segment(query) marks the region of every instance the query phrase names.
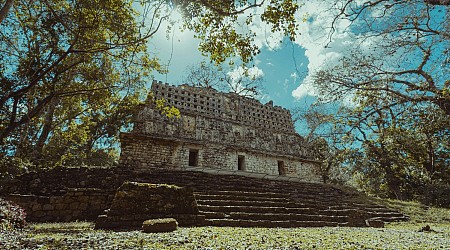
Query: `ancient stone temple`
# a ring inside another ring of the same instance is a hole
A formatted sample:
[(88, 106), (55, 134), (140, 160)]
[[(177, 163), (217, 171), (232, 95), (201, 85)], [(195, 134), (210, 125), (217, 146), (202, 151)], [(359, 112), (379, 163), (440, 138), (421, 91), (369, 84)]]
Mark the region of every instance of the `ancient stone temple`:
[(296, 177), (308, 181), (321, 181), (318, 171), (319, 162), (312, 160), (306, 144), (301, 136), (295, 132), (293, 122), (289, 111), (270, 102), (263, 104), (257, 100), (232, 93), (223, 93), (210, 88), (194, 87), (186, 85), (176, 86), (154, 81), (152, 85), (152, 89), (155, 99), (165, 99), (167, 105), (174, 106), (180, 110), (181, 118), (168, 118), (156, 109), (153, 100), (141, 106), (135, 118), (133, 130), (129, 133), (121, 133), (121, 164), (140, 170), (156, 168), (186, 168), (191, 167), (216, 168), (234, 171), (243, 171)]

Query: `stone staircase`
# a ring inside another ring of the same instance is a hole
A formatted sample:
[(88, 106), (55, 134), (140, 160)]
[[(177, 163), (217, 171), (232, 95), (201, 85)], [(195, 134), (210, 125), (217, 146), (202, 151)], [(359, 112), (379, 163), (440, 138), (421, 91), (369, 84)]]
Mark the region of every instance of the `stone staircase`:
[[(147, 172), (135, 173), (124, 167), (107, 169), (101, 168), (73, 168), (55, 169), (40, 173), (30, 173), (0, 185), (0, 195), (20, 194), (25, 198), (32, 198), (31, 202), (26, 200), (19, 204), (32, 210), (27, 214), (32, 215), (37, 201), (42, 209), (50, 201), (60, 199), (68, 202), (67, 208), (75, 204), (65, 196), (76, 191), (93, 204), (85, 206), (85, 211), (61, 209), (57, 211), (58, 204), (53, 204), (56, 210), (50, 212), (54, 213), (71, 212), (80, 214), (84, 216), (76, 219), (88, 220), (97, 215), (89, 216), (83, 213), (93, 213), (92, 206), (99, 206), (97, 210), (102, 211), (109, 208), (117, 188), (125, 181), (130, 181), (160, 184), (172, 184), (193, 189), (200, 215), (201, 219), (186, 226), (195, 225), (257, 227), (343, 226), (366, 226), (368, 221), (377, 223), (407, 220), (407, 216), (375, 203), (374, 201), (360, 193), (346, 188), (319, 183), (310, 183), (291, 177), (270, 175), (237, 171), (228, 171), (216, 169), (172, 169), (152, 169)], [(61, 216), (54, 215), (50, 221), (59, 221)], [(101, 204), (97, 201), (102, 198)]]
[(229, 174), (214, 174), (201, 172), (183, 171), (159, 171), (140, 175), (140, 181), (155, 183), (165, 183), (191, 187), (194, 191), (200, 213), (205, 216), (205, 226), (270, 227), (311, 227), (334, 226), (361, 226), (374, 225), (371, 221), (376, 221), (378, 225), (383, 222), (400, 221), (408, 220), (408, 217), (398, 212), (377, 204), (372, 201), (367, 197), (355, 191), (346, 191), (334, 186), (318, 183), (311, 183), (281, 180), (271, 180), (267, 178), (259, 178)]

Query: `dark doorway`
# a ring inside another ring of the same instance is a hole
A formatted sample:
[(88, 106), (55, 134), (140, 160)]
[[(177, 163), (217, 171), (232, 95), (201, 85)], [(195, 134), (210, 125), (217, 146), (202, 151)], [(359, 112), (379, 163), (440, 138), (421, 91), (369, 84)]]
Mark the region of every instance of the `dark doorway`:
[(278, 161), (278, 171), (279, 175), (284, 175), (286, 174), (285, 169), (284, 161)]
[(245, 165), (245, 156), (242, 155), (238, 155), (238, 170), (244, 171), (246, 170)]
[(194, 167), (198, 166), (198, 155), (199, 151), (198, 150), (190, 149), (189, 152), (189, 166), (194, 166)]

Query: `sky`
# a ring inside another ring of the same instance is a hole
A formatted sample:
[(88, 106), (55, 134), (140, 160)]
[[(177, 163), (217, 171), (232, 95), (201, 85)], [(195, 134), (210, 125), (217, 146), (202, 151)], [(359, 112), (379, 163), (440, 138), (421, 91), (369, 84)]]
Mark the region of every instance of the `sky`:
[[(335, 32), (330, 40), (330, 28), (335, 12), (330, 9), (330, 4), (328, 0), (313, 0), (304, 2), (295, 16), (300, 23), (298, 33), (294, 42), (289, 41), (280, 34), (272, 34), (267, 31), (271, 29), (259, 21), (247, 27), (256, 33), (255, 43), (261, 48), (261, 53), (257, 55), (254, 61), (255, 72), (263, 75), (263, 95), (259, 98), (262, 103), (272, 100), (275, 104), (289, 109), (300, 107), (306, 110), (308, 106), (316, 100), (317, 94), (311, 84), (311, 80), (315, 71), (333, 65), (348, 51), (356, 45), (356, 35), (348, 28), (350, 23), (344, 20), (340, 20), (336, 23)], [(161, 60), (161, 63), (167, 65), (169, 72), (165, 74), (155, 74), (155, 79), (172, 84), (180, 85), (187, 74), (187, 67), (197, 64), (203, 61), (209, 62), (209, 58), (202, 56), (198, 49), (199, 40), (195, 39), (193, 33), (189, 31), (180, 32), (175, 26), (173, 33), (169, 33), (169, 40), (164, 29), (160, 30), (151, 42), (150, 46)], [(305, 124), (296, 124), (297, 130), (302, 131)], [(375, 41), (368, 41), (362, 46), (370, 47), (370, 43)]]

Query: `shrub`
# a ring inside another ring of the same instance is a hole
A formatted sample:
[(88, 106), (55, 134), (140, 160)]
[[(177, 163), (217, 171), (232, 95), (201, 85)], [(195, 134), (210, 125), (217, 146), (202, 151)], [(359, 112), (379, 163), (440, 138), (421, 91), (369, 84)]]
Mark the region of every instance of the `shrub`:
[(37, 167), (31, 163), (27, 160), (24, 160), (20, 158), (14, 157), (2, 157), (4, 158), (0, 158), (0, 180), (2, 179), (9, 178), (13, 178), (16, 176), (33, 170)]
[(430, 184), (426, 186), (423, 188), (419, 198), (420, 202), (426, 205), (436, 206), (437, 207), (450, 208), (450, 185), (448, 184), (438, 183), (440, 184)]
[(0, 198), (0, 230), (6, 230), (16, 228), (22, 228), (25, 226), (26, 222), (25, 220), (26, 216), (25, 210), (11, 201), (3, 200), (5, 199)]

